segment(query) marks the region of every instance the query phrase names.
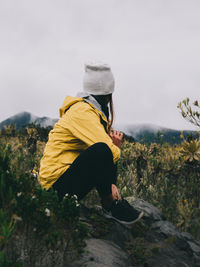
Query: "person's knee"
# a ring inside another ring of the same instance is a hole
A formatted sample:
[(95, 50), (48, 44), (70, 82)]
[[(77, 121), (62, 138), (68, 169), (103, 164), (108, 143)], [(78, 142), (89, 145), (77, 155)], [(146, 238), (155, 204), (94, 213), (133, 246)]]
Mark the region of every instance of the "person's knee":
[(103, 142), (97, 142), (99, 143), (95, 143), (93, 146), (94, 150), (96, 150), (97, 154), (101, 156), (101, 159), (105, 159), (112, 158), (113, 160), (113, 156), (112, 152), (107, 144)]
[(108, 153), (110, 153), (108, 152), (112, 153), (109, 147), (106, 143), (102, 142), (97, 142), (99, 143), (95, 143), (94, 145), (98, 150)]

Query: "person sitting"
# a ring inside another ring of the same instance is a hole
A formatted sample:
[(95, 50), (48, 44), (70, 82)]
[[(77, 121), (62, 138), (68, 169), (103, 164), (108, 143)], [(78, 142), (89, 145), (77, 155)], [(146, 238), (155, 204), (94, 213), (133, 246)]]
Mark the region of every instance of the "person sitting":
[(114, 78), (110, 66), (102, 63), (86, 63), (83, 85), (83, 91), (75, 97), (67, 96), (60, 110), (60, 118), (51, 131), (50, 130), (48, 141), (45, 147), (43, 156), (40, 163), (39, 181), (44, 189), (48, 190), (52, 187), (58, 194), (60, 201), (66, 194), (77, 195), (79, 201), (82, 199), (94, 188), (98, 191), (105, 217), (110, 218), (125, 224), (130, 224), (135, 222), (141, 218), (143, 213), (136, 210), (124, 199), (120, 195), (117, 186), (117, 162), (120, 157), (120, 148), (122, 144), (123, 134), (112, 129), (113, 117), (113, 104), (112, 95), (114, 91)]

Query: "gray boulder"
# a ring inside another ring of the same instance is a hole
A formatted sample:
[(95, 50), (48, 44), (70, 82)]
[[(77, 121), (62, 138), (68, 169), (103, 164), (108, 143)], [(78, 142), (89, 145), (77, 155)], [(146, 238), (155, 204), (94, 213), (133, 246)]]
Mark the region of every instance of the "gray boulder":
[[(173, 224), (166, 220), (160, 211), (155, 207), (144, 200), (132, 198), (128, 198), (129, 203), (136, 209), (144, 212), (144, 215), (142, 219), (131, 227), (126, 227), (114, 221), (111, 221), (109, 230), (102, 238), (104, 239), (88, 239), (86, 250), (81, 259), (75, 266), (87, 266), (91, 267), (100, 266), (133, 266), (156, 267), (184, 267), (193, 267), (200, 266), (200, 243), (193, 238), (189, 233), (181, 233)], [(102, 213), (98, 210), (99, 213), (102, 217)]]
[(73, 266), (76, 267), (84, 266), (91, 267), (106, 267), (110, 266), (127, 267), (132, 266), (131, 262), (128, 258), (128, 254), (124, 251), (118, 246), (112, 242), (111, 241), (92, 238), (86, 241), (87, 245), (84, 253), (83, 256), (80, 261), (73, 263)]

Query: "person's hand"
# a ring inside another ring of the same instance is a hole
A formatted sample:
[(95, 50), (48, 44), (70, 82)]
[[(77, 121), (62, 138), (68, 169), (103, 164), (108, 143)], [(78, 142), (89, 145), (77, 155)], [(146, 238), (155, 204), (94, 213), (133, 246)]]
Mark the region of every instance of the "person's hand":
[(115, 199), (121, 200), (121, 197), (117, 188), (116, 185), (112, 184), (112, 197), (115, 201)]
[(109, 135), (111, 138), (114, 144), (120, 148), (122, 144), (123, 135), (124, 134), (118, 131), (112, 130), (111, 131)]

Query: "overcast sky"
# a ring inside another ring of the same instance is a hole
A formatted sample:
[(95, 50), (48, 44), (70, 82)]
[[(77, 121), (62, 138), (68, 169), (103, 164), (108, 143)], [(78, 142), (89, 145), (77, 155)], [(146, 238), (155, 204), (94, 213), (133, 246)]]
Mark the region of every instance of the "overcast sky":
[(74, 96), (82, 90), (82, 81), (84, 69), (84, 62), (98, 60), (106, 62), (111, 66), (116, 82), (114, 97), (116, 123), (151, 123), (162, 126), (177, 129), (197, 129), (182, 118), (177, 107), (178, 102), (189, 96), (192, 101), (199, 99), (200, 87), (200, 0), (56, 0), (0, 0), (0, 121), (21, 111), (28, 111), (38, 116), (58, 117), (58, 110), (67, 94)]

